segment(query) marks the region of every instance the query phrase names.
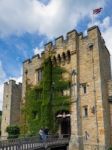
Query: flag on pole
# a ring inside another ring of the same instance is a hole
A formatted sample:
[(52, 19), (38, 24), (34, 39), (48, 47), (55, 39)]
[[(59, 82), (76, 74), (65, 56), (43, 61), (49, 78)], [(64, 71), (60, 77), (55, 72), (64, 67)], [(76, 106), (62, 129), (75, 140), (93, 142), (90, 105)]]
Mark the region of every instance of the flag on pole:
[(103, 8), (98, 8), (93, 10), (93, 14), (97, 14), (101, 12)]

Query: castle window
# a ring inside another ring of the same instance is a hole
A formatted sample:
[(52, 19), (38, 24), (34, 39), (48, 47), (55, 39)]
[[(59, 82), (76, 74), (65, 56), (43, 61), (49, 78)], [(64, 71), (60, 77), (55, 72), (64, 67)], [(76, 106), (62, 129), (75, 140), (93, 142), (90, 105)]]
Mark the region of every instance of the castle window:
[(88, 106), (83, 106), (83, 117), (88, 117)]
[(53, 59), (53, 63), (56, 64), (56, 57), (54, 55)]
[(89, 50), (93, 50), (93, 43), (90, 43), (88, 44)]
[(89, 135), (87, 131), (85, 131), (85, 140), (87, 141), (89, 139)]
[(28, 70), (25, 70), (25, 74), (27, 75), (28, 74)]
[(66, 56), (64, 52), (62, 55), (63, 61), (65, 61), (66, 60)]
[(37, 80), (40, 81), (42, 80), (42, 69), (41, 68), (37, 70)]
[(95, 114), (96, 110), (94, 105), (91, 109), (91, 113)]
[(58, 56), (58, 62), (61, 63), (61, 58), (59, 53)]
[(67, 57), (68, 63), (71, 59), (71, 57), (69, 49), (67, 52)]
[(82, 85), (83, 94), (86, 94), (87, 92), (87, 84), (85, 83), (80, 84)]

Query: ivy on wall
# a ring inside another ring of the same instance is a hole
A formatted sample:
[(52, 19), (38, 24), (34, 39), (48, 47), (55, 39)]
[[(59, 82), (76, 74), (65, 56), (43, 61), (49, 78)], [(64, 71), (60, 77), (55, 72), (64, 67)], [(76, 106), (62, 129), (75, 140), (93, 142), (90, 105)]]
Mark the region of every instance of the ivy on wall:
[(63, 111), (69, 111), (69, 102), (70, 96), (64, 94), (64, 91), (70, 89), (70, 82), (63, 79), (63, 74), (67, 73), (66, 72), (66, 70), (61, 67), (57, 65), (53, 65), (51, 60), (49, 56), (43, 63), (42, 69), (43, 67), (42, 75), (42, 79), (38, 85), (34, 86), (27, 84), (26, 93), (25, 100), (26, 98), (26, 103), (24, 107), (24, 112), (26, 116), (25, 118), (26, 118), (27, 133), (33, 134), (33, 135), (37, 133), (40, 128), (44, 128), (48, 127), (51, 132), (56, 132), (58, 127), (58, 123), (56, 119), (56, 114)]

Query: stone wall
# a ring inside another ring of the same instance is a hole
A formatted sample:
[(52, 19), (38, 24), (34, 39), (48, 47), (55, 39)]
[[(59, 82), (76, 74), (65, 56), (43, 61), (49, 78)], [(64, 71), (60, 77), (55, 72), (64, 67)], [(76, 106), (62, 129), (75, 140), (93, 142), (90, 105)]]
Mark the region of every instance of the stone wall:
[(6, 139), (8, 135), (7, 136), (6, 130), (7, 126), (12, 125), (19, 125), (20, 123), (20, 105), (22, 93), (22, 85), (21, 83), (17, 84), (16, 83), (14, 80), (10, 80), (8, 84), (8, 82), (4, 83), (4, 88), (3, 103), (3, 109), (2, 118), (1, 129), (1, 133), (2, 139)]
[(110, 129), (111, 133), (111, 146), (112, 144), (112, 80), (109, 80), (108, 83), (108, 97), (110, 108), (110, 119), (111, 131)]
[[(24, 104), (24, 99), (26, 87), (26, 80), (33, 85), (38, 84), (37, 75), (37, 71), (41, 66), (43, 59), (51, 55), (53, 63), (56, 63), (65, 68), (69, 72), (64, 75), (64, 79), (70, 79), (72, 92), (71, 99), (71, 106), (70, 110), (71, 114), (71, 137), (69, 149), (71, 150), (78, 149), (84, 150), (83, 144), (89, 144), (93, 145), (94, 144), (103, 145), (107, 146), (110, 145), (110, 115), (108, 99), (108, 92), (107, 81), (111, 79), (110, 72), (110, 56), (100, 32), (98, 26), (93, 27), (88, 29), (87, 36), (84, 37), (82, 33), (78, 33), (74, 30), (67, 33), (66, 40), (61, 36), (55, 39), (55, 45), (51, 42), (45, 45), (44, 50), (45, 48), (44, 54), (40, 55), (33, 56), (35, 57), (30, 60), (28, 60), (23, 63), (23, 89), (22, 100)], [(67, 57), (70, 56), (70, 60), (69, 57)]]

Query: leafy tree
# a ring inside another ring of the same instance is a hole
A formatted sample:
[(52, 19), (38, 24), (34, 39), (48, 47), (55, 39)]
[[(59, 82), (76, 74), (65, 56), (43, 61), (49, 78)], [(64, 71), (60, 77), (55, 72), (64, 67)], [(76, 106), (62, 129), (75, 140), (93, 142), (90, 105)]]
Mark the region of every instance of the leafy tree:
[(8, 138), (18, 138), (20, 133), (20, 128), (16, 125), (11, 125), (13, 126), (9, 126), (6, 128), (6, 132), (8, 133)]
[(69, 81), (65, 81), (63, 78), (63, 74), (67, 71), (63, 68), (57, 65), (53, 65), (51, 60), (49, 56), (43, 63), (43, 73), (42, 79), (38, 85), (34, 86), (27, 84), (26, 95), (26, 103), (24, 109), (25, 114), (26, 112), (26, 123), (28, 128), (27, 132), (31, 134), (33, 134), (37, 133), (40, 128), (48, 127), (51, 131), (52, 132), (56, 132), (57, 128), (56, 113), (59, 112), (68, 110), (69, 112), (69, 102), (70, 96), (67, 96), (63, 94), (64, 90), (68, 90), (69, 88)]

